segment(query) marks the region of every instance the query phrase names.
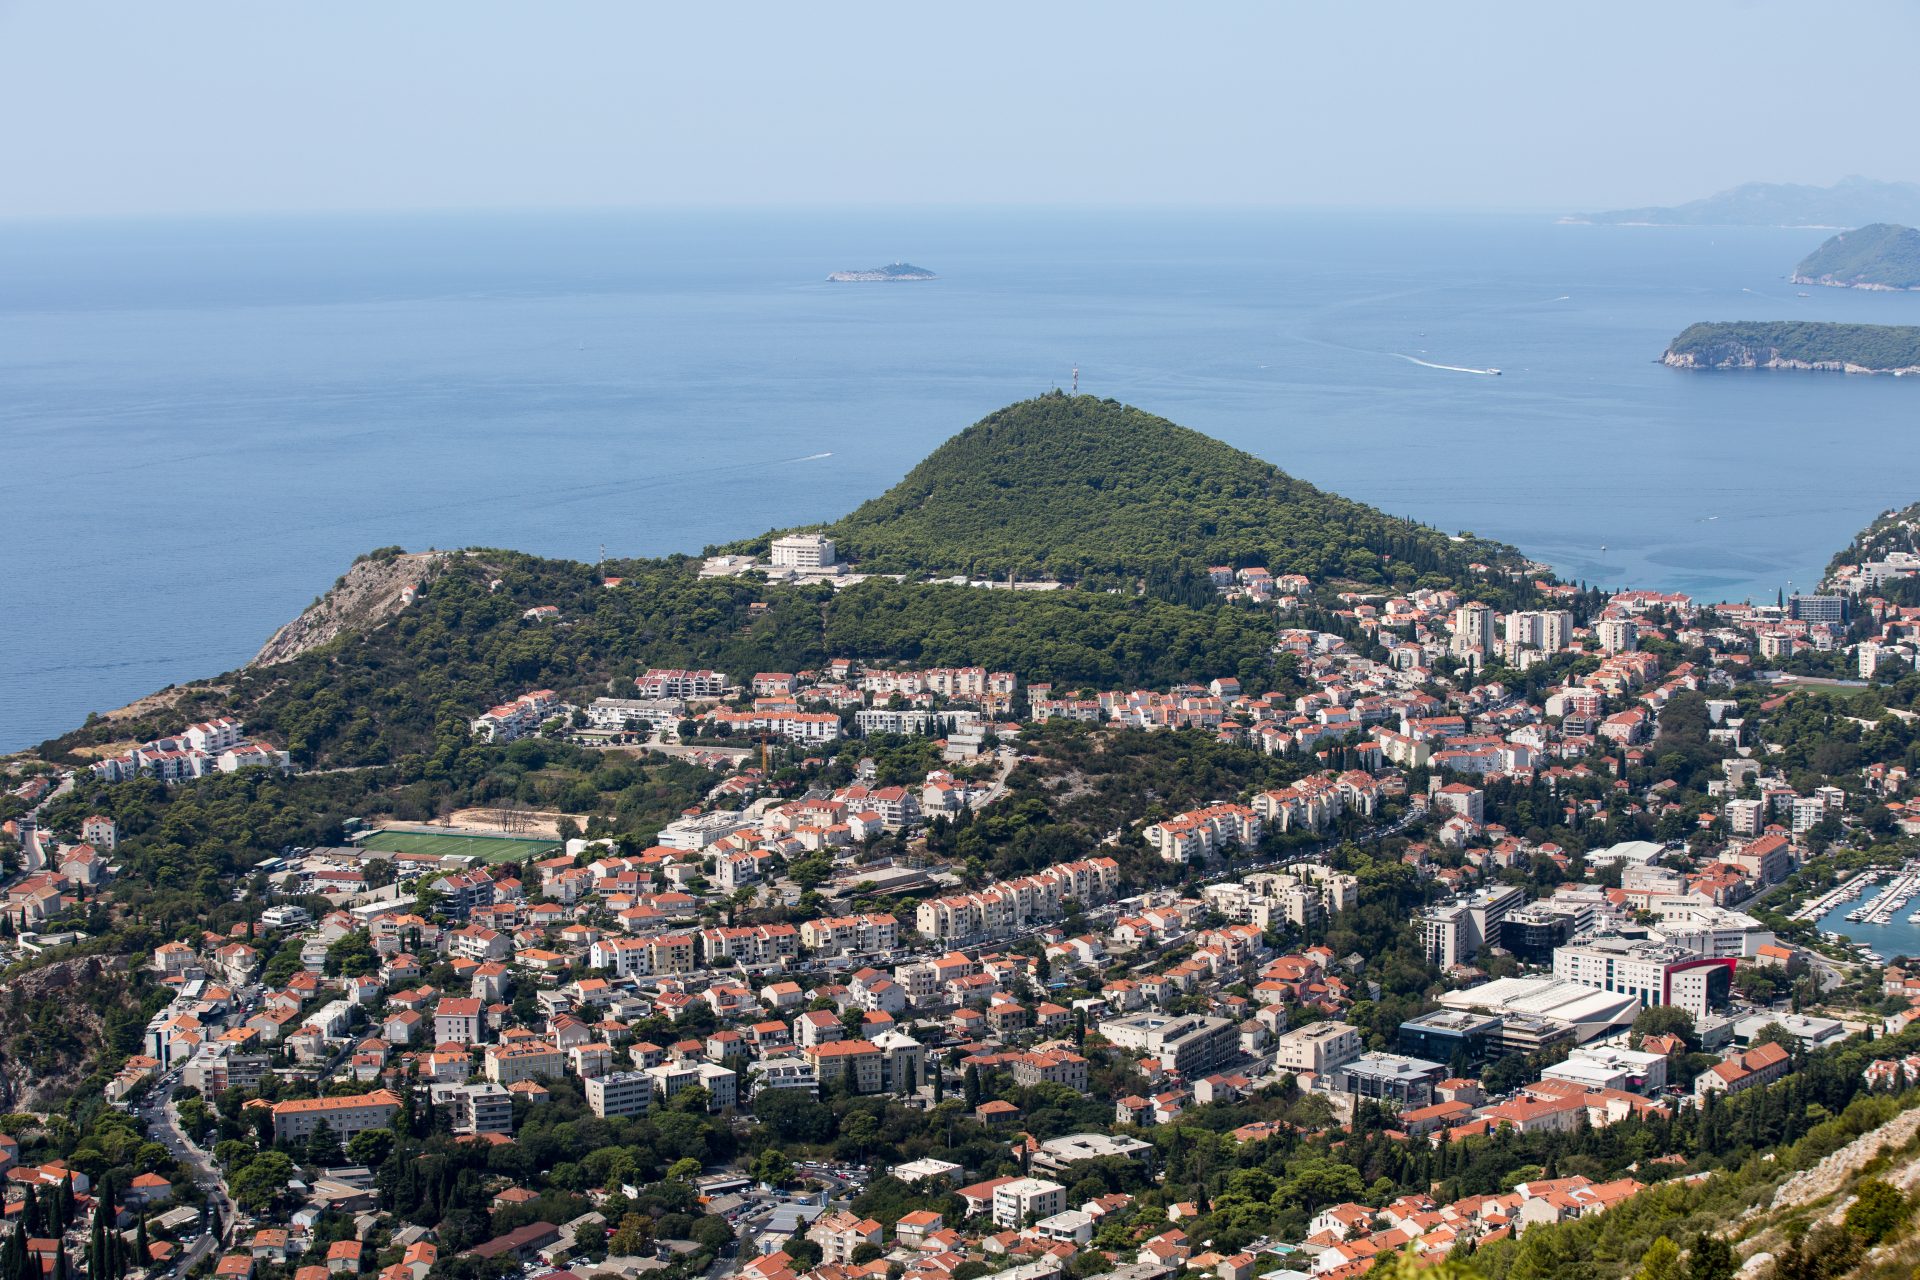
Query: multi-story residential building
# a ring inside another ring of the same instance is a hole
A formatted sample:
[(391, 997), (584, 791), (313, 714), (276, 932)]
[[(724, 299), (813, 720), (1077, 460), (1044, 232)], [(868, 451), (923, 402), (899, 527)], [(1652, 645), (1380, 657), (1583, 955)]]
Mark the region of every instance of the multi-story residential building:
[(1488, 605), (1475, 601), (1460, 605), (1453, 613), (1449, 648), (1458, 657), (1474, 652), (1490, 655), (1495, 651), (1494, 612)]
[(1057, 865), (1018, 880), (995, 882), (973, 893), (923, 900), (916, 909), (916, 931), (933, 942), (950, 945), (1002, 937), (1030, 924), (1059, 917), (1062, 904), (1070, 898), (1088, 906), (1109, 902), (1118, 894), (1119, 864), (1109, 857)]
[(750, 1098), (767, 1089), (799, 1089), (817, 1095), (819, 1085), (818, 1076), (812, 1064), (803, 1057), (792, 1056), (756, 1059), (747, 1069), (747, 1077), (751, 1083)]
[(1345, 1023), (1334, 1021), (1319, 1021), (1302, 1026), (1280, 1036), (1275, 1042), (1274, 1069), (1297, 1073), (1310, 1073), (1317, 1078), (1358, 1057), (1364, 1048), (1357, 1029)]
[(852, 1266), (854, 1253), (863, 1245), (882, 1246), (885, 1231), (881, 1223), (872, 1219), (863, 1219), (850, 1212), (838, 1211), (822, 1215), (807, 1229), (806, 1238), (820, 1245), (823, 1263), (838, 1266)]
[(653, 1080), (656, 1096), (668, 1101), (686, 1088), (697, 1087), (707, 1089), (709, 1111), (717, 1112), (732, 1109), (736, 1104), (737, 1077), (734, 1071), (708, 1062), (668, 1062), (646, 1069), (644, 1073)]
[(1088, 1061), (1077, 1054), (1060, 1048), (1039, 1052), (1017, 1054), (1012, 1058), (1011, 1067), (1015, 1082), (1023, 1087), (1029, 1087), (1044, 1082), (1064, 1085), (1084, 1094), (1088, 1086)]
[(1265, 827), (1259, 813), (1249, 807), (1236, 804), (1218, 804), (1184, 813), (1146, 827), (1142, 833), (1144, 839), (1166, 861), (1184, 864), (1228, 846), (1252, 848), (1259, 840)]
[(495, 900), (495, 883), (483, 870), (472, 870), (445, 875), (431, 882), (430, 887), (441, 896), (440, 906), (450, 916), (464, 920), (473, 909), (492, 905)]
[(801, 931), (788, 923), (768, 925), (710, 928), (701, 931), (699, 935), (705, 960), (710, 967), (728, 961), (742, 965), (770, 965), (797, 955)]
[(803, 1050), (803, 1056), (813, 1066), (817, 1080), (822, 1087), (844, 1080), (850, 1093), (871, 1094), (881, 1092), (883, 1079), (883, 1053), (877, 1045), (863, 1039), (847, 1040), (842, 1039), (811, 1046)]
[(258, 1086), (268, 1070), (270, 1060), (268, 1054), (244, 1052), (236, 1042), (225, 1040), (215, 1040), (200, 1044), (194, 1051), (182, 1072), (181, 1081), (183, 1085), (197, 1089), (205, 1096), (216, 1096), (231, 1088), (251, 1090)]
[(479, 1000), (470, 996), (440, 999), (434, 1010), (434, 1035), (436, 1044), (476, 1044), (484, 1038), (482, 1021), (483, 1007)]
[(1757, 799), (1741, 799), (1735, 798), (1724, 801), (1723, 812), (1730, 832), (1737, 836), (1758, 837), (1764, 829), (1766, 805), (1764, 801)]
[(591, 726), (603, 730), (621, 730), (641, 725), (663, 730), (676, 725), (685, 717), (686, 703), (679, 698), (647, 699), (632, 699), (601, 697), (596, 699), (585, 709)]
[(694, 940), (692, 934), (660, 935), (647, 940), (648, 972), (653, 975), (687, 973), (694, 971)]
[(566, 1053), (553, 1043), (543, 1040), (522, 1040), (508, 1045), (492, 1045), (486, 1050), (484, 1071), (487, 1078), (497, 1084), (510, 1085), (520, 1082), (559, 1078), (565, 1074)]
[(1190, 1081), (1210, 1073), (1240, 1054), (1237, 1026), (1228, 1019), (1202, 1015), (1172, 1017), (1157, 1013), (1144, 1013), (1121, 1018), (1103, 1020), (1099, 1025), (1100, 1033), (1115, 1045), (1156, 1058), (1162, 1067)]
[[(1761, 886), (1775, 884), (1784, 880), (1794, 867), (1790, 844), (1785, 837), (1775, 834), (1755, 839), (1721, 854), (1720, 861), (1739, 868)], [(1755, 801), (1746, 803), (1759, 804)]]
[(1423, 949), (1429, 961), (1444, 968), (1472, 962), (1489, 943), (1497, 939), (1500, 922), (1511, 912), (1525, 905), (1527, 900), (1525, 890), (1517, 886), (1500, 885), (1486, 887), (1429, 909), (1420, 917)]
[(590, 1078), (582, 1082), (587, 1102), (594, 1115), (603, 1118), (640, 1115), (647, 1111), (655, 1091), (654, 1079), (643, 1071), (626, 1071)]
[(275, 1142), (297, 1142), (306, 1140), (323, 1119), (343, 1143), (365, 1130), (386, 1127), (401, 1105), (401, 1099), (389, 1090), (381, 1089), (366, 1094), (283, 1101), (272, 1106)]
[(1790, 1053), (1778, 1043), (1768, 1043), (1732, 1056), (1704, 1072), (1695, 1080), (1695, 1095), (1703, 1101), (1709, 1093), (1718, 1092), (1729, 1095), (1769, 1084), (1787, 1074), (1791, 1066)]
[(610, 972), (618, 976), (648, 976), (651, 972), (651, 955), (648, 940), (643, 938), (600, 938), (589, 945), (588, 962), (591, 968)]
[(804, 922), (799, 926), (799, 941), (814, 953), (874, 952), (893, 950), (898, 943), (898, 921), (894, 915), (883, 913), (821, 918)]
[(709, 670), (651, 669), (636, 679), (636, 687), (641, 699), (657, 700), (667, 698), (718, 698), (727, 696), (732, 686), (726, 674)]
[(117, 825), (113, 819), (99, 815), (91, 815), (84, 819), (81, 826), (81, 840), (102, 853), (112, 854), (117, 846)]
[(430, 1095), (435, 1105), (444, 1108), (449, 1118), (452, 1132), (458, 1135), (475, 1136), (489, 1134), (510, 1135), (512, 1130), (512, 1094), (498, 1082), (484, 1082), (431, 1085)]
[(1611, 654), (1630, 652), (1637, 649), (1639, 633), (1638, 623), (1630, 619), (1610, 618), (1597, 621), (1593, 624), (1593, 633), (1604, 653)]
[(1066, 1208), (1066, 1188), (1060, 1184), (1042, 1179), (1024, 1177), (1012, 1179), (992, 1188), (992, 1214), (994, 1223), (1005, 1229), (1019, 1228), (1033, 1221), (1060, 1213)]
[(553, 690), (536, 690), (494, 707), (473, 720), (470, 726), (473, 735), (486, 742), (500, 743), (513, 741), (536, 732), (546, 720), (560, 713), (565, 708)]

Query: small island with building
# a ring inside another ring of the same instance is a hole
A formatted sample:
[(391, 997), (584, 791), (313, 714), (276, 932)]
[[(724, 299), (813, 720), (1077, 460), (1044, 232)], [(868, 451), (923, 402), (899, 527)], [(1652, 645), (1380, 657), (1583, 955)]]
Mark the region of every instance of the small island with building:
[(881, 267), (861, 270), (842, 270), (831, 273), (827, 278), (829, 282), (854, 282), (859, 283), (925, 281), (939, 278), (932, 272), (905, 262), (894, 262)]
[(1699, 370), (1755, 369), (1796, 369), (1870, 374), (1889, 373), (1897, 376), (1920, 373), (1920, 326), (1905, 326), (1811, 322), (1747, 322), (1694, 323), (1675, 338), (1663, 356), (1663, 363), (1676, 368)]

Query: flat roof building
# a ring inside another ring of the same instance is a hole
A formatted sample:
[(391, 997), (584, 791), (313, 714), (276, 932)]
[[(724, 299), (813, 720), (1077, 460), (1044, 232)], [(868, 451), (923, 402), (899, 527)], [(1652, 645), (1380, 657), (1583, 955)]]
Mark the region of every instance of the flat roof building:
[(1238, 1028), (1228, 1019), (1202, 1015), (1170, 1016), (1153, 1012), (1101, 1021), (1098, 1027), (1100, 1034), (1117, 1046), (1157, 1057), (1164, 1067), (1190, 1080), (1208, 1074), (1240, 1054)]
[(1429, 1105), (1433, 1100), (1435, 1086), (1449, 1075), (1443, 1064), (1422, 1059), (1390, 1054), (1368, 1053), (1339, 1067), (1323, 1078), (1326, 1092), (1345, 1094), (1357, 1100), (1365, 1099), (1400, 1108), (1410, 1109)]
[(1502, 1020), (1499, 1016), (1471, 1011), (1443, 1008), (1401, 1023), (1397, 1032), (1396, 1045), (1403, 1054), (1440, 1062), (1465, 1070), (1476, 1068), (1499, 1054)]
[(1630, 1026), (1640, 1009), (1638, 1001), (1630, 994), (1603, 991), (1561, 979), (1538, 977), (1499, 979), (1467, 989), (1443, 993), (1438, 1000), (1446, 1008), (1481, 1010), (1511, 1021), (1513, 1015), (1523, 1015), (1569, 1028), (1576, 1042), (1585, 1043)]

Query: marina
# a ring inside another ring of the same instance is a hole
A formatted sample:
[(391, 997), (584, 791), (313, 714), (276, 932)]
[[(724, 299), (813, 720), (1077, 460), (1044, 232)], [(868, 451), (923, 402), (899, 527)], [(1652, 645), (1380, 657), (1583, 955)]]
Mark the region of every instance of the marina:
[[(1920, 871), (1908, 868), (1897, 875), (1886, 889), (1861, 906), (1847, 913), (1846, 922), (1884, 926), (1920, 892)], [(1910, 916), (1909, 923), (1917, 922)]]
[(1858, 899), (1865, 890), (1880, 879), (1882, 873), (1875, 871), (1868, 871), (1851, 878), (1820, 895), (1804, 903), (1789, 914), (1789, 918), (1796, 921), (1811, 921), (1820, 920), (1841, 905)]
[(1823, 937), (1852, 946), (1863, 960), (1878, 964), (1895, 957), (1920, 956), (1920, 910), (1907, 911), (1908, 906), (1920, 907), (1920, 863), (1910, 863), (1896, 870), (1885, 869), (1865, 871), (1803, 904), (1789, 915), (1793, 920), (1813, 920)]

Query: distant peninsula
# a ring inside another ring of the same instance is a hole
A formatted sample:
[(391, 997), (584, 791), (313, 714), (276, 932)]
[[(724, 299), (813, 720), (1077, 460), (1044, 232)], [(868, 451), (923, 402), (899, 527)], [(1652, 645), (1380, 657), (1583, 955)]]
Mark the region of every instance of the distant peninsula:
[(1920, 223), (1920, 184), (1848, 177), (1829, 187), (1775, 183), (1749, 183), (1680, 205), (1636, 208), (1573, 215), (1561, 221), (1610, 225), (1697, 225), (1848, 228), (1874, 223)]
[(937, 278), (933, 272), (904, 262), (895, 262), (882, 267), (862, 270), (844, 270), (831, 273), (827, 278), (831, 282), (899, 282), (932, 280)]
[(1903, 375), (1920, 373), (1920, 327), (1810, 322), (1748, 322), (1695, 323), (1675, 338), (1663, 356), (1663, 364), (1683, 369), (1792, 369)]
[(1794, 283), (1888, 291), (1920, 289), (1920, 232), (1911, 227), (1888, 223), (1876, 223), (1834, 235), (1798, 264), (1791, 278)]

